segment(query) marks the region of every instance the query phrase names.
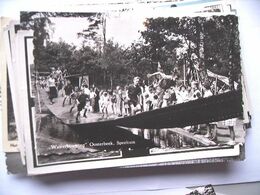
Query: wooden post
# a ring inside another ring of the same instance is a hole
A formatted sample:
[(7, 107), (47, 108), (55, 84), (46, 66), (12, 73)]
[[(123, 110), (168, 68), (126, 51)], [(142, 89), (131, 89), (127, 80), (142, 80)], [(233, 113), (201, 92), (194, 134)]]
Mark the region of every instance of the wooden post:
[(185, 62), (183, 66), (183, 75), (184, 85), (186, 85), (186, 60), (185, 58)]
[(214, 94), (217, 94), (217, 77), (216, 75), (215, 82), (215, 89)]

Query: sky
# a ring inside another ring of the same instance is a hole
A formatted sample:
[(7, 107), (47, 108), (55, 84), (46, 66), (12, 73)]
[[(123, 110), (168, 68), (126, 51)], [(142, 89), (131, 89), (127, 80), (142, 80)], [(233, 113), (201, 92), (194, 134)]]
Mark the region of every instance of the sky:
[[(133, 42), (137, 41), (140, 36), (140, 31), (146, 30), (145, 29), (143, 24), (146, 17), (156, 17), (160, 16), (165, 17), (173, 16), (180, 17), (185, 15), (183, 14), (193, 13), (197, 10), (202, 9), (197, 7), (197, 1), (193, 0), (194, 5), (189, 7), (182, 6), (177, 8), (163, 7), (159, 7), (155, 9), (152, 7), (136, 6), (134, 10), (128, 12), (112, 13), (111, 11), (107, 17), (106, 24), (106, 34), (107, 40), (112, 39), (113, 41), (125, 46), (126, 47), (130, 46)], [(51, 18), (52, 22), (55, 23), (55, 30), (51, 38), (53, 41), (58, 42), (61, 37), (65, 42), (69, 43), (73, 43), (77, 46), (80, 46), (83, 40), (82, 38), (78, 38), (77, 33), (87, 28), (89, 23), (86, 18), (70, 17), (72, 18)], [(208, 0), (205, 2), (216, 1), (218, 0)], [(189, 4), (186, 2), (181, 3), (184, 5)], [(101, 35), (102, 31), (100, 31), (100, 36)], [(185, 7), (185, 12), (183, 11)]]
[[(106, 24), (106, 36), (108, 41), (110, 39), (126, 47), (130, 46), (132, 42), (137, 41), (141, 34), (137, 31), (144, 30), (143, 22), (145, 18), (141, 16), (130, 14), (132, 13), (126, 13), (128, 14), (115, 15), (107, 17)], [(76, 46), (80, 47), (81, 43), (82, 45), (83, 38), (77, 36), (77, 32), (82, 32), (83, 30), (88, 28), (89, 23), (87, 18), (74, 17), (67, 18), (59, 17), (52, 17), (51, 20), (53, 24), (53, 33), (51, 33), (50, 40), (54, 42), (58, 42), (61, 39), (66, 42), (70, 44), (72, 43)], [(102, 36), (102, 30), (98, 33)]]
[(123, 13), (119, 16), (112, 16), (107, 19), (106, 27), (107, 33), (107, 39), (111, 39), (126, 47), (130, 46), (133, 42), (138, 40), (139, 39), (141, 35), (139, 31), (141, 31), (145, 30), (143, 23), (145, 21), (145, 17), (141, 15), (135, 14), (131, 13), (133, 12), (129, 12), (127, 13)]
[(83, 39), (78, 37), (77, 33), (82, 31), (87, 28), (89, 23), (88, 22), (86, 18), (74, 17), (67, 18), (65, 17), (57, 17), (55, 18), (53, 17), (49, 19), (54, 23), (53, 28), (53, 33), (51, 33), (50, 40), (54, 42), (59, 42), (60, 39), (70, 44), (72, 43), (76, 46), (80, 46), (82, 43)]

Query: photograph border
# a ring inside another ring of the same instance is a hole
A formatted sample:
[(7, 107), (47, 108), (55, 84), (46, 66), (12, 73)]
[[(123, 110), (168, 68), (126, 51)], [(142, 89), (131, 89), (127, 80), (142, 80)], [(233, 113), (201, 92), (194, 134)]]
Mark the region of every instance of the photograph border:
[[(28, 55), (26, 50), (27, 48), (26, 44), (27, 39), (31, 39), (34, 37), (26, 35), (26, 31), (21, 37), (24, 53), (22, 52), (24, 56), (24, 65), (26, 69), (27, 101), (27, 108), (29, 115), (29, 127), (30, 131), (25, 131), (26, 141), (26, 151), (28, 171), (29, 174), (41, 174), (57, 172), (64, 171), (68, 171), (88, 169), (93, 169), (115, 167), (120, 167), (125, 166), (150, 164), (159, 163), (176, 162), (186, 160), (193, 160), (213, 158), (222, 157), (235, 157), (240, 155), (240, 150), (241, 144), (238, 144), (227, 149), (223, 149), (209, 150), (187, 152), (178, 154), (159, 154), (147, 156), (125, 158), (111, 159), (103, 159), (90, 161), (82, 159), (80, 160), (72, 160), (75, 162), (61, 163), (55, 163), (55, 165), (37, 165), (37, 159), (35, 147), (35, 137), (34, 128), (35, 126), (32, 118), (33, 112), (31, 109), (31, 103), (29, 78), (28, 65)], [(27, 147), (29, 143), (30, 147)], [(103, 161), (107, 163), (103, 164)], [(81, 167), (78, 166), (80, 163)]]
[[(8, 126), (9, 122), (8, 117), (8, 99), (7, 95), (8, 91), (7, 86), (7, 80), (9, 76), (10, 90), (10, 91), (12, 95), (12, 104), (14, 100), (15, 102), (12, 92), (12, 88), (10, 78), (11, 74), (9, 68), (7, 67), (9, 62), (12, 58), (12, 53), (11, 40), (10, 29), (6, 27), (11, 20), (10, 18), (6, 18), (2, 17), (1, 19), (0, 17), (1, 23), (1, 38), (2, 42), (0, 51), (1, 55), (1, 69), (0, 67), (1, 73), (0, 72), (1, 79), (1, 83), (2, 109), (2, 132), (3, 146), (4, 152), (19, 152), (18, 147), (19, 137), (15, 140), (9, 140), (8, 137)], [(15, 119), (15, 123), (17, 123), (16, 121), (15, 108), (13, 108), (13, 111)], [(16, 125), (16, 132), (18, 137), (18, 130)]]

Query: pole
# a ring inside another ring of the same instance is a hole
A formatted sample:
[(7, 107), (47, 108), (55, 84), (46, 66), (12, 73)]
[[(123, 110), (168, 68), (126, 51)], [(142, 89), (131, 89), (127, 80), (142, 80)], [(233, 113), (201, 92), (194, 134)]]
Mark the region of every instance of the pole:
[(217, 92), (217, 84), (218, 76), (216, 76), (215, 81), (215, 91), (214, 93), (216, 96)]
[(186, 85), (186, 69), (185, 71), (186, 67), (186, 59), (185, 62), (183, 66), (183, 75), (184, 85)]

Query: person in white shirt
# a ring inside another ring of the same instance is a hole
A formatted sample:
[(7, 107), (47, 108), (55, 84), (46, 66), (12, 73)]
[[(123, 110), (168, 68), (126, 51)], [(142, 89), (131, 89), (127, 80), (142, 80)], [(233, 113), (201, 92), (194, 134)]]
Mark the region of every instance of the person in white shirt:
[(103, 94), (101, 96), (100, 102), (101, 106), (101, 110), (103, 115), (102, 114), (102, 118), (108, 118), (108, 107), (110, 104), (110, 98), (108, 93), (107, 92), (103, 92)]
[(177, 104), (187, 102), (189, 100), (188, 95), (188, 91), (187, 91), (185, 86), (183, 85), (181, 86), (180, 86), (179, 90), (175, 90), (175, 91), (177, 102), (176, 102)]
[(49, 94), (50, 104), (53, 104), (54, 103), (53, 99), (57, 97), (57, 92), (55, 80), (53, 77), (53, 75), (50, 75), (49, 79), (48, 80)]
[(116, 99), (117, 107), (116, 105), (117, 109), (117, 112), (119, 117), (121, 117), (123, 114), (123, 92), (120, 86), (117, 86), (116, 89)]
[(95, 93), (93, 88), (91, 88), (89, 93), (90, 105), (90, 111), (93, 112), (94, 110), (95, 105), (95, 101), (96, 93)]
[(88, 96), (90, 96), (90, 90), (88, 86), (89, 85), (83, 85), (82, 88), (84, 94)]

